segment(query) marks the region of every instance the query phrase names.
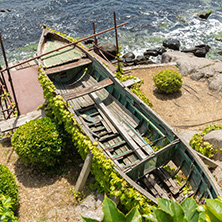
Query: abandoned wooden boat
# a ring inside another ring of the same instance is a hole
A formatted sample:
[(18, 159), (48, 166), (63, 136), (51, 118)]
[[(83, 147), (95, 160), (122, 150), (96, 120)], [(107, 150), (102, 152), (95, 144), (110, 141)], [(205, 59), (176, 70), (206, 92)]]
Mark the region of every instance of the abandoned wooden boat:
[[(74, 46), (70, 46), (44, 56), (38, 62), (46, 67), (46, 73), (57, 89), (57, 93), (63, 96), (73, 107), (68, 109), (74, 113), (75, 118), (92, 141), (99, 141), (98, 147), (104, 150), (104, 154), (110, 157), (116, 165), (116, 169), (122, 177), (126, 180), (141, 193), (157, 204), (157, 198), (174, 198), (180, 202), (189, 196), (193, 196), (197, 201), (201, 202), (203, 198), (215, 198), (221, 195), (220, 189), (210, 172), (202, 161), (190, 146), (178, 136), (170, 126), (148, 106), (130, 91), (124, 83), (121, 83), (113, 72), (115, 68), (111, 71), (112, 66), (108, 64), (97, 55), (82, 44), (77, 44)], [(39, 44), (37, 54), (40, 55), (70, 43), (68, 39), (46, 28), (43, 31)], [(156, 147), (162, 148), (155, 152)]]

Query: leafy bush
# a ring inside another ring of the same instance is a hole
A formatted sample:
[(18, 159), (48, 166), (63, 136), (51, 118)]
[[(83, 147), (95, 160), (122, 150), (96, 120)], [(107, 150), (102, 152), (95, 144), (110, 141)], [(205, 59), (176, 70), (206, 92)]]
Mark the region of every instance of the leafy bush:
[(14, 211), (17, 209), (18, 205), (18, 186), (17, 186), (15, 178), (11, 171), (5, 166), (0, 164), (0, 194), (6, 196), (10, 197), (12, 201), (13, 202), (12, 207)]
[(11, 141), (13, 147), (16, 152), (25, 163), (38, 164), (41, 168), (54, 166), (60, 160), (62, 152), (62, 138), (60, 135), (58, 127), (56, 123), (52, 121), (49, 117), (44, 117), (44, 118), (33, 120), (19, 127), (16, 131), (12, 137)]
[(144, 81), (143, 79), (140, 83), (136, 83), (129, 89), (137, 96), (149, 106), (151, 107), (153, 106), (151, 102), (147, 97), (141, 90), (140, 88), (142, 85), (143, 83), (144, 85)]
[[(137, 208), (134, 208), (126, 215), (119, 211), (114, 202), (107, 197), (105, 196), (103, 203), (103, 204), (102, 210), (104, 214), (103, 220), (102, 218), (101, 222), (118, 222), (132, 222), (136, 221), (138, 222), (142, 222), (142, 218)], [(100, 221), (88, 218), (86, 218), (81, 216), (83, 222), (98, 222)]]
[(0, 221), (5, 222), (18, 222), (18, 221), (17, 217), (14, 216), (14, 212), (12, 210), (13, 202), (10, 197), (5, 197), (4, 195), (0, 195)]
[(173, 70), (167, 69), (166, 69), (159, 72), (153, 76), (153, 79), (157, 88), (162, 91), (168, 93), (172, 93), (178, 91), (182, 86), (182, 79), (180, 75), (180, 74)]
[(206, 127), (202, 132), (198, 133), (195, 134), (189, 143), (192, 148), (199, 152), (207, 157), (212, 158), (214, 156), (215, 152), (215, 150), (212, 144), (208, 143), (210, 142), (203, 141), (203, 136), (210, 132), (214, 130), (220, 130), (222, 129), (222, 125), (210, 125)]

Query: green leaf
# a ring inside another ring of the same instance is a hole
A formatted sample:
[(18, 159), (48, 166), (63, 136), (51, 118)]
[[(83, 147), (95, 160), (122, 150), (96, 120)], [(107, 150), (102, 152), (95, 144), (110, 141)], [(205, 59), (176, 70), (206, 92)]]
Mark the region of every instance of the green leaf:
[(103, 222), (125, 222), (125, 218), (124, 214), (119, 211), (116, 206), (115, 203), (106, 196), (105, 196), (102, 209), (104, 213), (104, 217), (102, 221)]
[(86, 218), (82, 216), (81, 215), (82, 222), (99, 222), (99, 221), (94, 219)]
[(185, 199), (181, 204), (182, 209), (183, 208), (185, 215), (185, 216), (189, 222), (198, 222), (199, 216), (199, 212), (197, 210), (197, 206), (198, 208), (197, 204), (193, 198), (189, 198)]
[(173, 217), (171, 215), (160, 209), (154, 209), (154, 212), (158, 222), (167, 222), (165, 221), (170, 222), (174, 222)]
[(174, 215), (173, 217), (173, 221), (176, 222), (188, 222), (188, 221), (184, 216), (184, 212), (182, 207), (174, 200), (172, 200), (171, 205), (171, 209)]
[(171, 206), (171, 201), (167, 199), (161, 198), (163, 199), (158, 199), (158, 204), (161, 209), (172, 216), (173, 216), (173, 213), (170, 206)]
[(206, 199), (206, 205), (207, 211), (208, 209), (211, 213), (212, 214), (219, 220), (217, 221), (222, 221), (222, 202), (220, 200), (214, 199), (215, 200), (211, 199)]
[(137, 208), (133, 208), (126, 216), (126, 220), (124, 221), (129, 222), (142, 222), (142, 217), (141, 219), (140, 214)]

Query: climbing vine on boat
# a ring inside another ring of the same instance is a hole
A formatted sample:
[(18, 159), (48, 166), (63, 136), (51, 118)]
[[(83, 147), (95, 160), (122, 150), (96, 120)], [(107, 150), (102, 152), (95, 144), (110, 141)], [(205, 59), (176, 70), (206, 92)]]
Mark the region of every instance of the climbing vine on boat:
[(108, 158), (104, 155), (101, 149), (97, 148), (98, 142), (92, 143), (90, 140), (81, 129), (81, 128), (77, 123), (72, 113), (68, 111), (69, 104), (60, 96), (55, 94), (55, 87), (51, 81), (47, 77), (47, 76), (41, 67), (39, 67), (39, 81), (43, 89), (44, 96), (47, 101), (47, 105), (51, 108), (52, 112), (56, 119), (58, 119), (59, 123), (64, 125), (65, 129), (68, 133), (72, 135), (72, 140), (75, 146), (84, 160), (89, 152), (91, 152), (93, 156), (91, 170), (97, 180), (102, 188), (104, 192), (110, 195), (119, 197), (121, 204), (125, 206), (128, 211), (133, 207), (137, 206), (141, 213), (148, 214), (150, 211), (149, 200), (132, 187), (122, 178), (120, 176), (117, 171), (114, 170), (114, 163)]

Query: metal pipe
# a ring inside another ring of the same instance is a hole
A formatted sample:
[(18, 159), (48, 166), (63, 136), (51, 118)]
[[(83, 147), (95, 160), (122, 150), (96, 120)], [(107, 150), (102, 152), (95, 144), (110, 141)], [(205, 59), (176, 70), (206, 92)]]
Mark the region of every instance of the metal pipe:
[[(119, 54), (118, 38), (117, 29), (116, 19), (116, 15), (115, 12), (113, 12), (114, 16), (114, 23), (115, 31), (116, 45), (116, 49), (118, 54)], [(119, 59), (120, 60), (119, 56), (117, 56), (117, 61), (118, 61), (117, 66), (117, 70), (120, 71), (120, 63)]]
[[(32, 58), (26, 60), (17, 64), (13, 65), (10, 67), (6, 67), (5, 69), (1, 70), (0, 71), (3, 72), (10, 69), (14, 68), (18, 66), (26, 63), (39, 58), (41, 57), (49, 54), (62, 49), (67, 47), (70, 46), (74, 45), (78, 43), (94, 37), (102, 34), (112, 30), (116, 28), (114, 27), (108, 29), (97, 33), (81, 39), (66, 45), (56, 49), (48, 52), (41, 55), (36, 56)], [(125, 25), (129, 23), (128, 22), (124, 22), (126, 23), (123, 23), (115, 27), (117, 28)]]
[(2, 50), (5, 63), (5, 64), (7, 71), (8, 76), (8, 80), (10, 83), (11, 88), (15, 103), (15, 104), (17, 108), (18, 114), (19, 116), (19, 110), (17, 100), (15, 93), (14, 87), (12, 81), (11, 75), (9, 70), (8, 68), (8, 64), (6, 55), (2, 39), (1, 34), (0, 35), (0, 41)]
[[(94, 34), (96, 34), (95, 23), (93, 21), (93, 26)], [(95, 35), (94, 37), (94, 41), (96, 46), (97, 46), (97, 39)]]

